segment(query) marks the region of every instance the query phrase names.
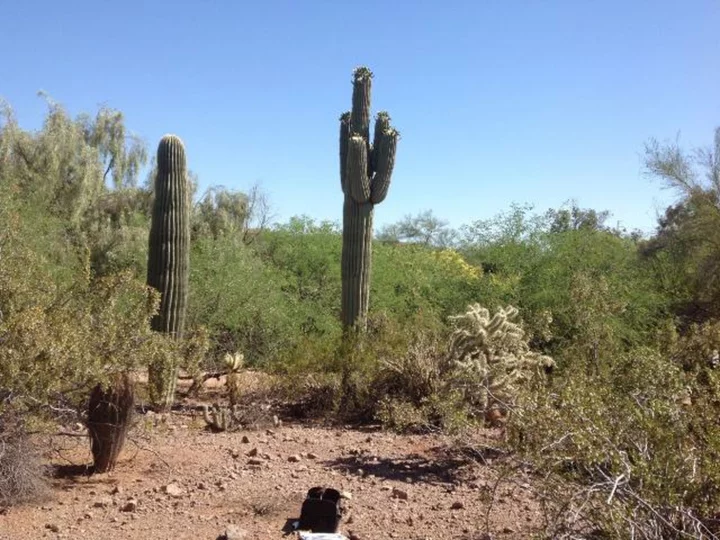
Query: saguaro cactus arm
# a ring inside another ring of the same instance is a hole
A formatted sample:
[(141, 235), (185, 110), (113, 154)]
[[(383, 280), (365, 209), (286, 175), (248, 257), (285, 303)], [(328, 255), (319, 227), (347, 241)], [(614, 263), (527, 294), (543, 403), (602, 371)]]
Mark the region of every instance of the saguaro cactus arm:
[(347, 170), (349, 140), (351, 135), (350, 120), (351, 112), (344, 112), (340, 118), (340, 135), (339, 139), (340, 147), (340, 166), (341, 188), (344, 194), (348, 195)]
[(373, 148), (372, 157), (375, 173), (371, 185), (371, 203), (376, 204), (383, 202), (388, 192), (395, 161), (396, 147), (399, 134), (394, 128), (386, 127), (379, 136), (376, 129), (376, 142)]
[(366, 141), (360, 136), (354, 135), (350, 137), (348, 149), (348, 159), (346, 172), (347, 176), (348, 187), (346, 194), (350, 196), (358, 203), (366, 203), (370, 198), (370, 179), (367, 174), (368, 164), (368, 158)]

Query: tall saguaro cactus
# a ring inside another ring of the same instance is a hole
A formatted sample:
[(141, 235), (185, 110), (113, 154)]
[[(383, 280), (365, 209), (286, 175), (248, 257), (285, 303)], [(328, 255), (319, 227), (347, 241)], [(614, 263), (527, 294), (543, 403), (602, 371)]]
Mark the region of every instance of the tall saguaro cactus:
[[(183, 337), (188, 290), (189, 258), (189, 199), (185, 150), (182, 141), (176, 135), (164, 135), (159, 144), (157, 154), (157, 173), (155, 179), (155, 194), (149, 238), (149, 252), (147, 276), (147, 284), (159, 291), (161, 296), (159, 311), (151, 322), (153, 330), (164, 333), (175, 339)], [(177, 378), (177, 364), (174, 357), (163, 356), (158, 358), (149, 368), (149, 378), (152, 401), (161, 409), (168, 409), (173, 402)]]
[(341, 185), (344, 196), (342, 263), (342, 322), (344, 327), (363, 331), (366, 327), (369, 297), (372, 245), (373, 207), (384, 200), (388, 192), (395, 160), (396, 147), (399, 134), (390, 124), (390, 116), (385, 112), (377, 113), (372, 142), (370, 138), (370, 110), (372, 73), (367, 67), (358, 67), (353, 74), (352, 111), (344, 113), (340, 119), (340, 161)]

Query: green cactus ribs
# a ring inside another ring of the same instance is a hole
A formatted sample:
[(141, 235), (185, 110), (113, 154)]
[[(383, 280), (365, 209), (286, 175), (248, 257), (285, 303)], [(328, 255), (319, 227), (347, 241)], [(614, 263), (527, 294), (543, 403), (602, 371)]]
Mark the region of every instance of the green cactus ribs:
[(386, 198), (390, 185), (399, 134), (391, 125), (391, 119), (387, 112), (380, 112), (376, 116), (372, 142), (370, 138), (370, 116), (372, 72), (367, 67), (358, 67), (353, 74), (352, 110), (345, 113), (340, 117), (340, 165), (341, 187), (344, 194), (342, 263), (342, 321), (344, 328), (365, 331), (369, 301), (372, 246), (372, 231), (374, 207)]
[[(159, 144), (157, 154), (157, 173), (155, 179), (155, 193), (149, 242), (147, 284), (160, 292), (160, 306), (158, 312), (152, 320), (152, 329), (179, 340), (183, 336), (188, 292), (189, 250), (189, 209), (186, 158), (184, 146), (180, 138), (174, 135), (164, 135)], [(151, 396), (154, 403), (162, 409), (166, 409), (172, 404), (177, 376), (177, 367), (173, 358), (169, 355), (157, 362), (150, 368)]]

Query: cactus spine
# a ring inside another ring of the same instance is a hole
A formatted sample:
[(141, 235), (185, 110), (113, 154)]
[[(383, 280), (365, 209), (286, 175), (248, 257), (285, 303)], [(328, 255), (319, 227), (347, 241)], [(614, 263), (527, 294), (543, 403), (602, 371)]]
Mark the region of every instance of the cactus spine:
[[(183, 336), (188, 290), (189, 248), (189, 208), (185, 149), (181, 140), (175, 135), (164, 135), (159, 144), (157, 154), (157, 172), (155, 180), (155, 195), (149, 239), (149, 252), (147, 276), (147, 284), (159, 291), (161, 296), (159, 310), (151, 322), (153, 330), (163, 333), (174, 339), (179, 339)], [(159, 358), (150, 366), (149, 375), (152, 402), (161, 409), (167, 409), (172, 405), (177, 379), (177, 363), (173, 357), (165, 356)]]
[(342, 260), (341, 264), (342, 282), (342, 322), (344, 327), (363, 331), (366, 327), (369, 298), (372, 245), (373, 206), (382, 202), (387, 195), (395, 160), (396, 147), (399, 134), (390, 124), (390, 116), (385, 112), (378, 113), (375, 123), (372, 144), (370, 138), (370, 106), (372, 73), (367, 67), (358, 67), (353, 74), (352, 110), (343, 114), (340, 119), (340, 167), (341, 185), (344, 196)]

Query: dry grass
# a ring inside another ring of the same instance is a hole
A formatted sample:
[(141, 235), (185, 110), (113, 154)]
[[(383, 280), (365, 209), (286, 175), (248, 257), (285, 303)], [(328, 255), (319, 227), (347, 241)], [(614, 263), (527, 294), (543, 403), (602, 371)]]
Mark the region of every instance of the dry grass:
[(47, 491), (46, 476), (46, 469), (31, 442), (27, 433), (24, 422), (19, 414), (12, 410), (7, 410), (0, 414), (0, 507), (5, 507), (42, 498)]

